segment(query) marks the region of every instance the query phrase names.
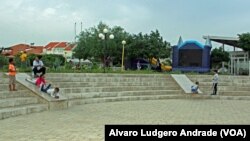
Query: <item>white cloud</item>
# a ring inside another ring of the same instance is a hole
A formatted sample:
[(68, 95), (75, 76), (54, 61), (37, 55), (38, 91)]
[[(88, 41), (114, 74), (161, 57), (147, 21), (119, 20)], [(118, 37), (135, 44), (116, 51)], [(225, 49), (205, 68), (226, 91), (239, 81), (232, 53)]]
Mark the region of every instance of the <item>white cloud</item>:
[[(208, 34), (208, 33), (233, 35), (238, 32), (250, 31), (249, 27), (250, 21), (248, 17), (250, 12), (247, 2), (237, 3), (237, 6), (230, 0), (226, 4), (226, 8), (221, 7), (216, 0), (205, 2), (205, 6), (199, 6), (204, 3), (203, 1), (198, 3), (194, 0), (187, 1), (183, 0), (176, 1), (166, 0), (150, 1), (152, 0), (125, 0), (121, 1), (107, 0), (103, 1), (97, 0), (0, 0), (0, 17), (1, 21), (0, 28), (0, 46), (8, 46), (17, 43), (26, 41), (34, 42), (37, 44), (45, 44), (50, 41), (57, 40), (73, 40), (74, 28), (74, 23), (77, 22), (77, 31), (80, 32), (80, 22), (83, 22), (83, 28), (87, 28), (95, 26), (101, 21), (111, 26), (117, 25), (123, 27), (127, 31), (131, 33), (137, 33), (139, 32), (148, 33), (152, 30), (159, 29), (160, 32), (166, 40), (176, 43), (180, 34), (186, 39), (193, 38), (203, 40), (201, 38), (203, 34)], [(210, 9), (215, 6), (216, 11)], [(231, 13), (232, 6), (234, 10)]]
[(52, 8), (47, 8), (43, 10), (42, 16), (47, 17), (55, 16), (56, 12), (56, 9)]
[(24, 0), (4, 0), (6, 1), (1, 1), (1, 3), (0, 7), (1, 11), (4, 10), (12, 10), (10, 11), (14, 10), (19, 9)]

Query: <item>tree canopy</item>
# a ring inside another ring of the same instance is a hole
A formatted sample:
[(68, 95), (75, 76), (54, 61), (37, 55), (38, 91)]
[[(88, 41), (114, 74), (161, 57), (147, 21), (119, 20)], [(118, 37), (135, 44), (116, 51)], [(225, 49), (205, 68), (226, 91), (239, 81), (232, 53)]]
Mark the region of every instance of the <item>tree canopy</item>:
[(213, 65), (216, 65), (221, 63), (222, 62), (228, 62), (230, 60), (229, 55), (229, 53), (225, 51), (224, 52), (222, 47), (219, 48), (216, 48), (212, 50), (211, 55), (211, 61)]
[(243, 49), (245, 51), (246, 51), (250, 52), (250, 33), (248, 32), (249, 33), (238, 34), (239, 38), (239, 47)]
[[(143, 33), (135, 34), (131, 34), (125, 31), (122, 27), (118, 26), (111, 27), (101, 22), (95, 27), (92, 27), (82, 32), (79, 36), (78, 44), (74, 51), (73, 57), (80, 59), (97, 58), (102, 59), (106, 50), (106, 55), (111, 57), (115, 61), (120, 62), (122, 54), (122, 41), (124, 40), (126, 41), (125, 48), (125, 58), (128, 59), (139, 58), (143, 58), (147, 59), (153, 57), (168, 58), (170, 55), (170, 43), (169, 43), (163, 39), (158, 30), (153, 31), (149, 34), (141, 34)], [(99, 38), (99, 33), (103, 33), (103, 28), (107, 28), (109, 32), (106, 34), (110, 35), (111, 33), (116, 37), (113, 39), (106, 39), (107, 48), (105, 51), (105, 41)]]

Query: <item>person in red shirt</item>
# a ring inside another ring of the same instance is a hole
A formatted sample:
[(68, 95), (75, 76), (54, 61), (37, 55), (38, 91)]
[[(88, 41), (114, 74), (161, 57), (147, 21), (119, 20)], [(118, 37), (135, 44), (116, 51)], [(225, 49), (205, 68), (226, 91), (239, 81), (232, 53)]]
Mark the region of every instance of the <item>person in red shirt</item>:
[(35, 83), (40, 89), (41, 86), (46, 84), (45, 80), (45, 76), (44, 75), (39, 77), (38, 77), (35, 82)]
[(10, 58), (9, 61), (9, 90), (12, 91), (17, 91), (15, 87), (16, 85), (16, 67), (15, 67), (13, 58)]

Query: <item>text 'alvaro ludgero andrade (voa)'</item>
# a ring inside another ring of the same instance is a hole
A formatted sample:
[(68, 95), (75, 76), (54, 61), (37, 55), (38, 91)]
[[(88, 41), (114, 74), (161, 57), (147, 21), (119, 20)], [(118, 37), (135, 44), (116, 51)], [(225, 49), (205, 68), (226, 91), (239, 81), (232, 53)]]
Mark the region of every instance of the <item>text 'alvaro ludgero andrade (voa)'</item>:
[(185, 125), (182, 129), (180, 125), (176, 131), (173, 127), (172, 130), (168, 129), (159, 128), (152, 126), (145, 128), (137, 128), (139, 127), (133, 128), (112, 128), (112, 126), (107, 129), (105, 128), (105, 141), (110, 141), (108, 139), (119, 139), (147, 139), (147, 138), (160, 140), (163, 139), (183, 139), (187, 137), (189, 138), (187, 139), (206, 139), (204, 138), (212, 139), (216, 139), (214, 140), (220, 139), (229, 140), (230, 138), (233, 139), (246, 140), (250, 138), (247, 136), (248, 128), (238, 128), (240, 127), (234, 128), (235, 127), (229, 128), (218, 128), (218, 126), (209, 128), (211, 126), (200, 127), (202, 128), (197, 128), (190, 126), (187, 127), (187, 129)]

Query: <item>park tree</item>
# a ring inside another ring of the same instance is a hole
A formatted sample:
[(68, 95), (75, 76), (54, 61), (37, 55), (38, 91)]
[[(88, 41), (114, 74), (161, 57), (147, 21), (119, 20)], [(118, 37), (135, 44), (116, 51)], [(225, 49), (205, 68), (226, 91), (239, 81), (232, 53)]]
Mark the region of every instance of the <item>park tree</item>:
[(80, 59), (78, 60), (83, 59), (87, 59), (90, 55), (91, 48), (88, 47), (88, 43), (91, 39), (91, 33), (87, 31), (83, 31), (85, 32), (81, 32), (80, 37), (82, 38), (80, 38), (76, 48), (75, 48), (73, 52), (74, 52), (73, 56), (76, 58)]
[[(93, 58), (102, 60), (104, 58), (104, 54), (111, 57), (114, 62), (119, 63), (121, 62), (122, 50), (122, 43), (121, 45), (122, 40), (126, 40), (125, 51), (125, 59), (130, 59), (141, 58), (148, 59), (154, 57), (167, 58), (170, 54), (170, 45), (168, 42), (164, 41), (160, 34), (158, 30), (153, 31), (149, 34), (141, 34), (143, 33), (135, 34), (131, 34), (125, 31), (122, 27), (118, 26), (111, 27), (101, 22), (98, 25), (85, 30), (79, 35), (77, 48), (76, 46), (73, 56), (79, 59), (88, 59)], [(108, 34), (114, 34), (115, 38), (111, 40), (109, 38), (105, 41), (98, 37), (99, 33), (103, 33), (103, 28), (107, 28), (109, 32)], [(107, 43), (107, 49), (104, 48)]]
[[(78, 44), (74, 51), (73, 57), (81, 59), (86, 59), (94, 57), (95, 58), (103, 59), (104, 55), (105, 54), (112, 57), (113, 58), (119, 58), (121, 55), (121, 47), (122, 49), (121, 41), (125, 39), (128, 34), (129, 33), (126, 33), (122, 27), (116, 26), (112, 28), (111, 28), (107, 25), (101, 22), (96, 26), (98, 27), (92, 27), (82, 32), (79, 36)], [(104, 28), (108, 29), (109, 33), (107, 34), (111, 33), (115, 35), (115, 38), (111, 40), (112, 39), (107, 39), (106, 42), (98, 37), (99, 33), (103, 33)], [(105, 44), (107, 44), (107, 48), (105, 50)]]
[(8, 65), (8, 58), (2, 55), (0, 55), (0, 70), (3, 66)]
[(222, 63), (223, 62), (229, 62), (230, 58), (229, 57), (229, 53), (225, 51), (224, 52), (222, 47), (218, 47), (220, 48), (216, 48), (212, 50), (211, 55), (211, 62), (214, 67), (219, 65), (219, 67)]
[(144, 58), (148, 59), (153, 57), (160, 58), (168, 58), (170, 55), (170, 49), (171, 51), (170, 43), (164, 41), (160, 34), (158, 30), (154, 31), (150, 31), (152, 32), (149, 34), (144, 34), (140, 33), (131, 37), (133, 41), (129, 46), (128, 49), (129, 54), (128, 54), (130, 58)]
[(239, 38), (239, 44), (238, 42), (239, 47), (243, 49), (245, 51), (250, 52), (250, 33), (249, 32), (247, 33), (238, 34)]

